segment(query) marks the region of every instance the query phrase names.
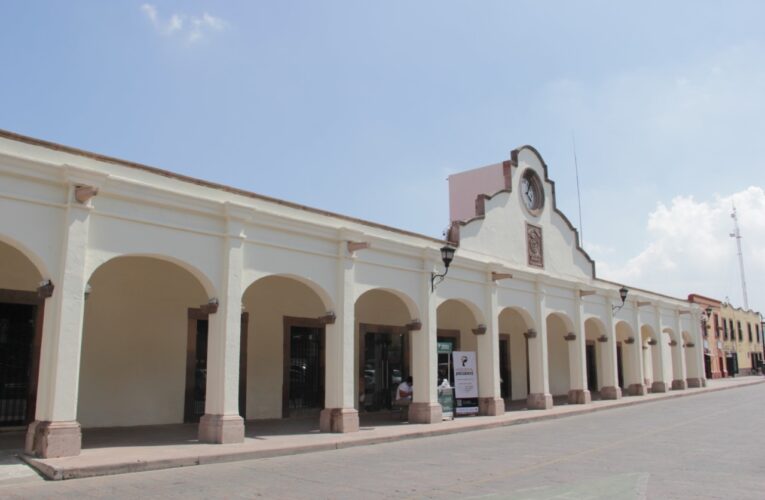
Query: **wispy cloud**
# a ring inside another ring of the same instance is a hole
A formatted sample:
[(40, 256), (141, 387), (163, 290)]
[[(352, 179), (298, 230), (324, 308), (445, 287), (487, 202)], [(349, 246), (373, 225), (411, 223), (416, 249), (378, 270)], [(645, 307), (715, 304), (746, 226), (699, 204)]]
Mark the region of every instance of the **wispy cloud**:
[(207, 36), (211, 33), (223, 31), (227, 28), (228, 23), (223, 19), (204, 12), (200, 15), (188, 15), (184, 13), (173, 13), (164, 20), (159, 14), (157, 8), (152, 4), (146, 3), (141, 5), (140, 9), (158, 33), (165, 36), (173, 36), (181, 38), (190, 43), (198, 42)]

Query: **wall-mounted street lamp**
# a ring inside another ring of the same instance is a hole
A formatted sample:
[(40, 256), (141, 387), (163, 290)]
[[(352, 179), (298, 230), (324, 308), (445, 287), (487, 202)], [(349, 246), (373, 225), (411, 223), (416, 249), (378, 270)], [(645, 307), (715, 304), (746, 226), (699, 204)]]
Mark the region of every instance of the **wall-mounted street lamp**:
[(442, 274), (438, 274), (434, 272), (431, 272), (431, 293), (435, 290), (436, 285), (442, 282), (447, 274), (451, 262), (452, 262), (456, 249), (447, 245), (440, 249), (442, 259), (445, 269)]
[(621, 298), (621, 304), (617, 306), (612, 306), (612, 310), (614, 314), (615, 313), (619, 311), (625, 304), (626, 299), (629, 292), (629, 291), (626, 287), (622, 286), (619, 290), (620, 300)]

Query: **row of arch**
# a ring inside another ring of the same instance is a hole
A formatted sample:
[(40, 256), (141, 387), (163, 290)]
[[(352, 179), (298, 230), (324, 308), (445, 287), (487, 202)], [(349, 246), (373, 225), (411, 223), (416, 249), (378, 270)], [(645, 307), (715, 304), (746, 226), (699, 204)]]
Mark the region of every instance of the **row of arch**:
[[(187, 329), (187, 310), (205, 304), (215, 291), (187, 266), (168, 258), (153, 256), (121, 256), (103, 264), (87, 279), (92, 291), (86, 301), (78, 407), (78, 414), (83, 426), (136, 425), (177, 421), (182, 407)], [(277, 391), (268, 390), (283, 369), (271, 359), (281, 341), (280, 334), (261, 339), (256, 332), (271, 331), (282, 332), (283, 317), (318, 318), (333, 308), (330, 295), (310, 280), (296, 276), (266, 276), (249, 285), (242, 296), (243, 309), (250, 314), (246, 378), (250, 392), (244, 412), (246, 418), (278, 417)], [(529, 361), (523, 333), (536, 328), (531, 313), (520, 307), (506, 307), (499, 313), (499, 333), (508, 337), (503, 355), (507, 358), (507, 372), (499, 374), (502, 382), (507, 378), (503, 396), (516, 400), (525, 398), (529, 391)], [(415, 302), (403, 293), (388, 289), (370, 289), (359, 295), (355, 302), (356, 324), (403, 326), (419, 316)], [(572, 320), (564, 313), (552, 312), (547, 317), (549, 387), (552, 395), (562, 395), (571, 389), (570, 366), (571, 355), (565, 336), (575, 330)], [(480, 308), (467, 300), (449, 299), (438, 305), (437, 313), (438, 330), (459, 331), (460, 347), (465, 350), (476, 350), (472, 329), (486, 321)], [(32, 290), (46, 274), (38, 259), (24, 250), (3, 244), (3, 279), (0, 288)], [(584, 322), (586, 341), (595, 345), (596, 383), (589, 388), (596, 390), (603, 386), (605, 349), (597, 341), (610, 335), (604, 323), (597, 317), (587, 317)], [(615, 340), (623, 346), (635, 335), (629, 323), (620, 320), (615, 327)], [(648, 324), (641, 327), (641, 345), (646, 346), (661, 339)], [(648, 354), (641, 369), (649, 384), (662, 367), (653, 365)], [(682, 337), (671, 330), (664, 330), (675, 348), (690, 343), (687, 333)], [(638, 370), (626, 356), (621, 364), (626, 372)], [(683, 363), (670, 363), (669, 368), (682, 369)], [(104, 404), (113, 399), (115, 405)]]

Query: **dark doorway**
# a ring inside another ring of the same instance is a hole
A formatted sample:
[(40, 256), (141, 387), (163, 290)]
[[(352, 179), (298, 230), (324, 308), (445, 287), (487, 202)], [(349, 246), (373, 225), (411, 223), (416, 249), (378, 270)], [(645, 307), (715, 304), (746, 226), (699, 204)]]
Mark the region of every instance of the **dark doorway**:
[(366, 411), (376, 411), (384, 409), (390, 409), (395, 390), (408, 374), (405, 364), (406, 354), (406, 337), (405, 333), (370, 331), (366, 331), (363, 336), (362, 366), (363, 406)]
[(712, 374), (711, 357), (709, 354), (704, 354), (704, 362), (705, 374), (707, 379), (711, 379), (712, 378)]
[[(186, 390), (184, 414), (184, 422), (198, 422), (205, 412), (207, 362), (208, 340), (208, 332), (209, 328), (208, 315), (199, 309), (189, 309), (188, 314), (187, 361), (186, 366)], [(247, 313), (243, 313), (241, 322), (240, 339), (239, 394), (239, 413), (244, 419), (246, 410), (246, 370), (247, 348)]]
[(623, 389), (625, 388), (624, 385), (623, 366), (622, 347), (621, 343), (617, 343), (617, 372), (618, 386)]
[(511, 370), (509, 360), (509, 339), (505, 336), (501, 336), (499, 342), (499, 354), (500, 376), (500, 386), (501, 396), (503, 399), (507, 399), (511, 397)]
[(454, 385), (454, 368), (451, 362), (452, 352), (459, 350), (459, 346), (460, 330), (449, 330), (439, 329), (437, 333), (437, 343), (449, 344), (449, 352), (438, 352), (438, 379), (440, 382), (442, 376), (446, 376), (453, 387)]
[(318, 320), (296, 318), (285, 318), (284, 367), (283, 398), (283, 417), (317, 414), (324, 407), (325, 387), (324, 382), (325, 378), (324, 327)]
[(36, 293), (10, 290), (0, 290), (0, 427), (24, 426), (34, 419), (39, 365), (40, 346), (42, 333), (42, 319), (43, 307)]
[(592, 391), (597, 391), (598, 385), (597, 376), (596, 353), (595, 345), (587, 343), (586, 346), (586, 365), (588, 384), (588, 390)]

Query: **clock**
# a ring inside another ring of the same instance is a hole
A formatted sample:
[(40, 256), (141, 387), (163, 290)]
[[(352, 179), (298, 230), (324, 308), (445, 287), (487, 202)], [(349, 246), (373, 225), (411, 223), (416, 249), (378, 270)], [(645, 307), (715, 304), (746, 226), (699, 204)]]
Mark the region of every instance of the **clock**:
[(538, 216), (544, 205), (544, 192), (541, 180), (537, 174), (531, 169), (527, 169), (523, 174), (520, 185), (520, 194), (523, 204), (532, 215)]

